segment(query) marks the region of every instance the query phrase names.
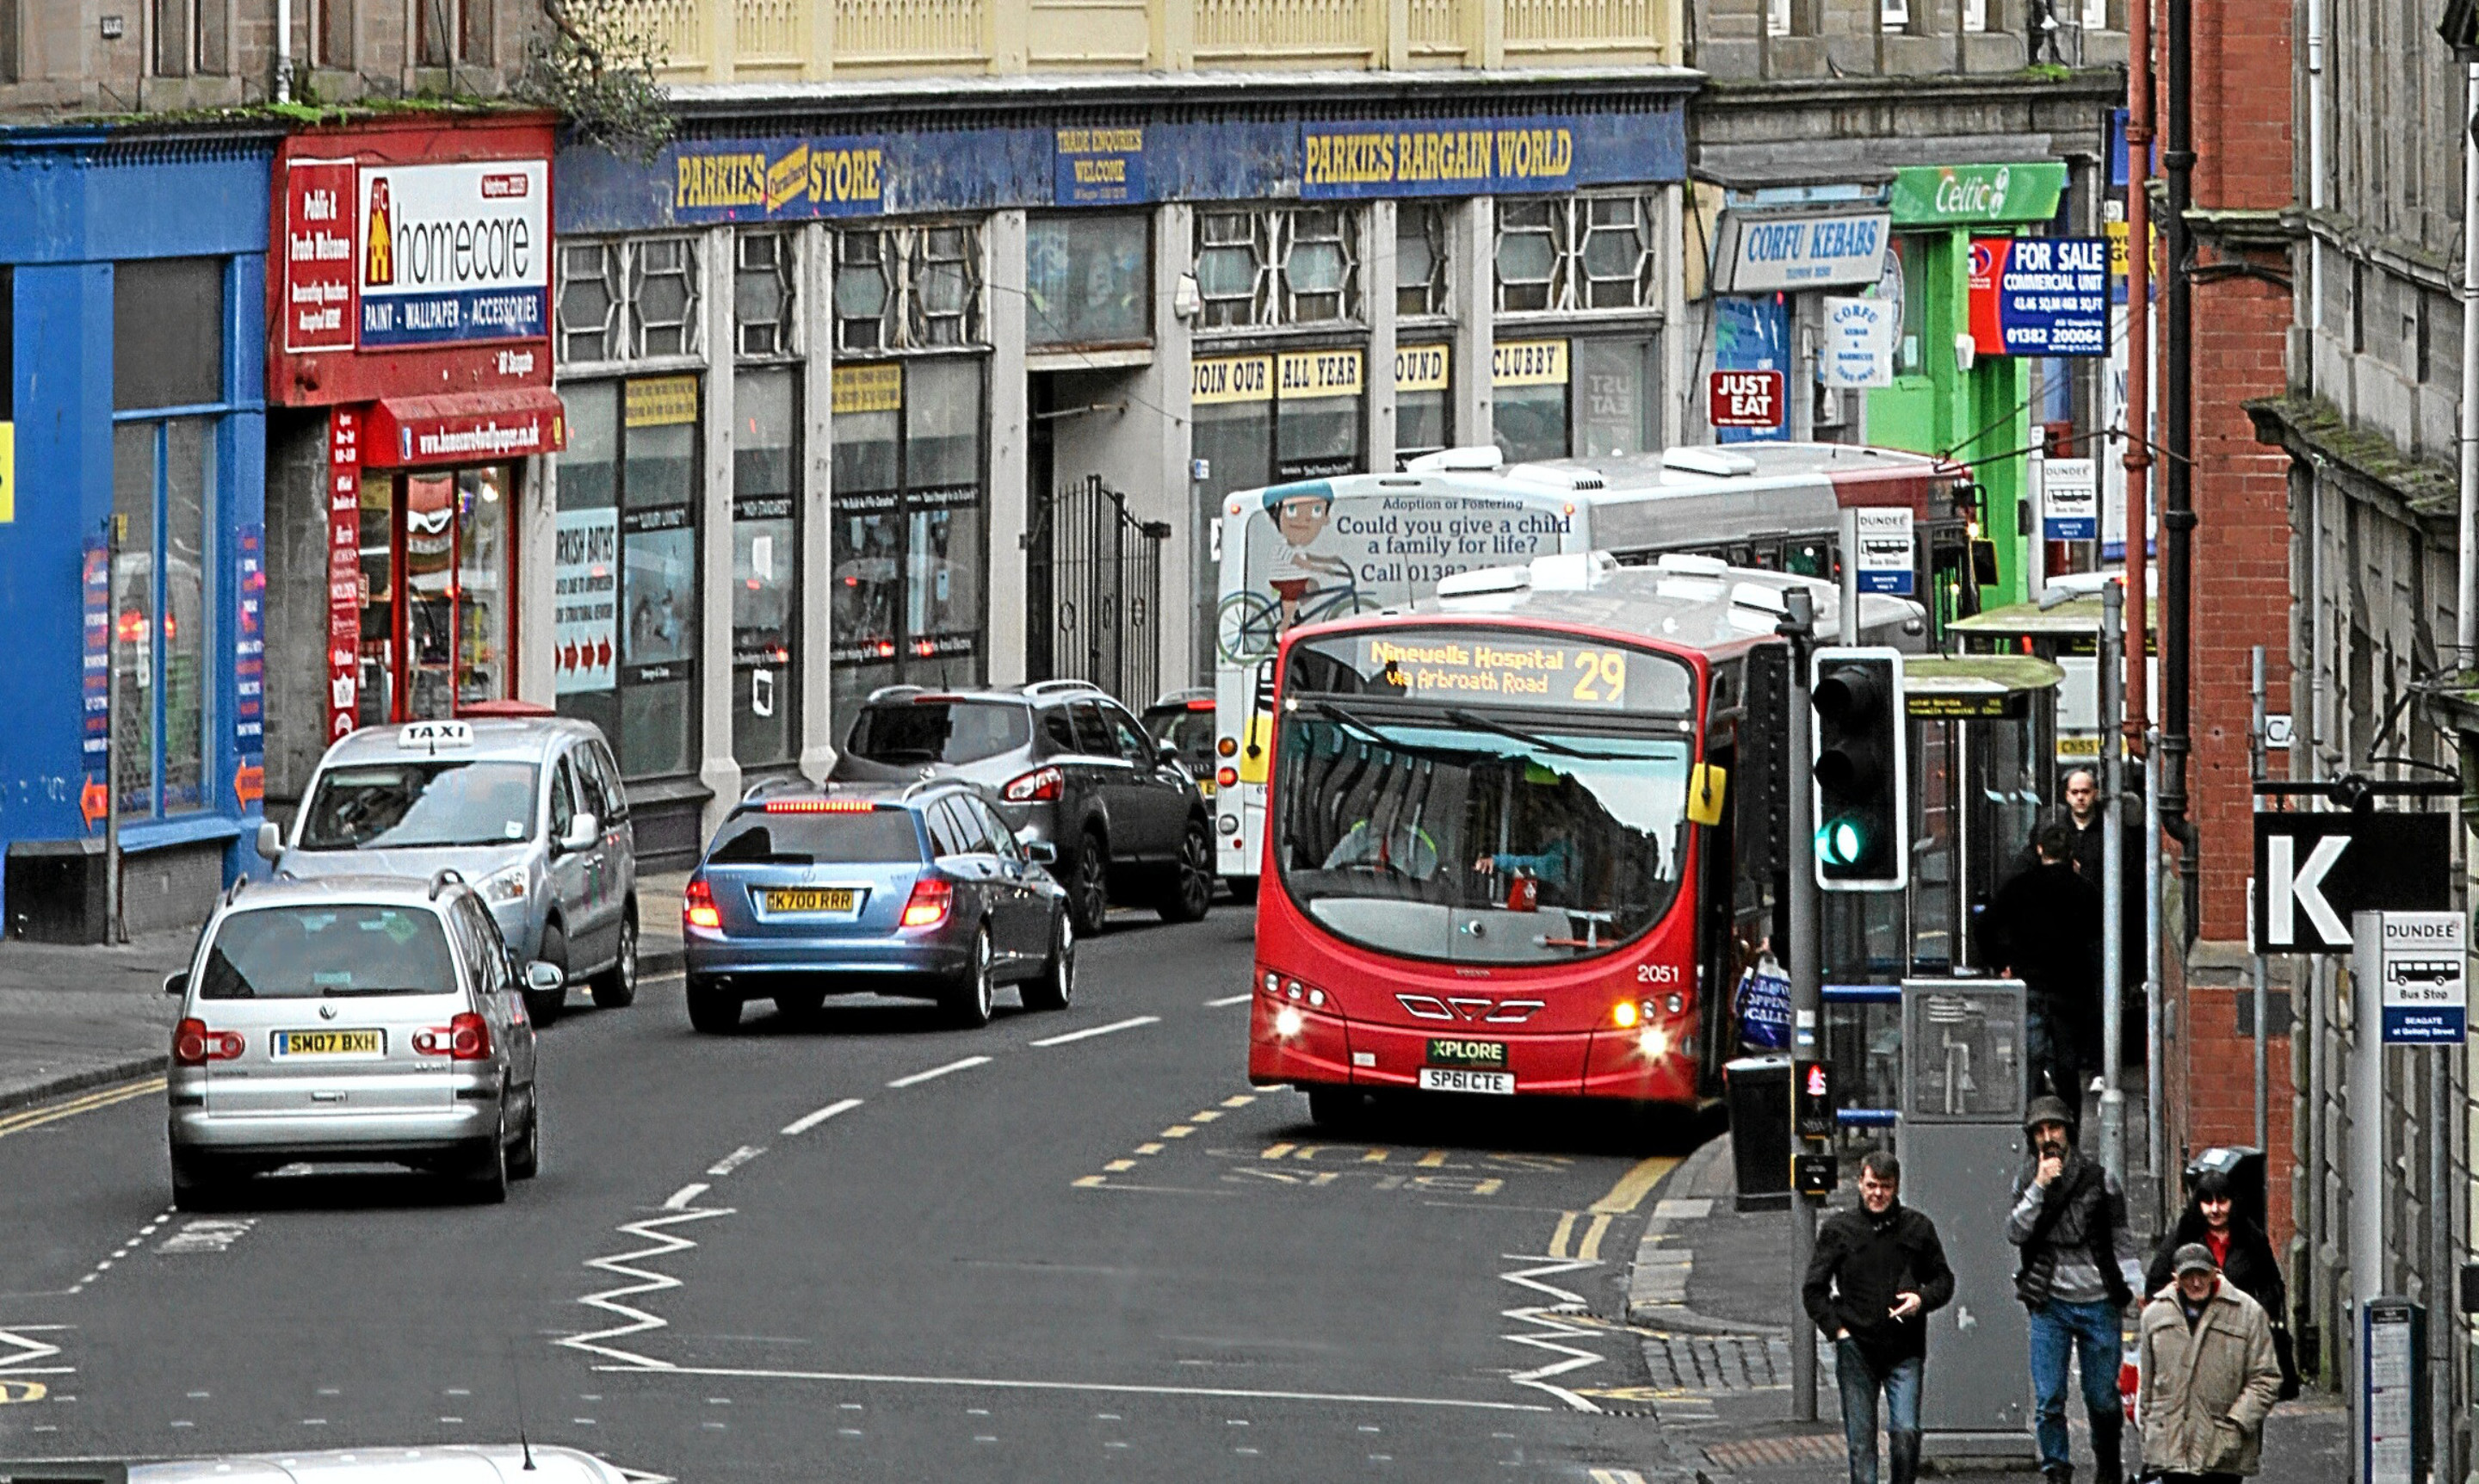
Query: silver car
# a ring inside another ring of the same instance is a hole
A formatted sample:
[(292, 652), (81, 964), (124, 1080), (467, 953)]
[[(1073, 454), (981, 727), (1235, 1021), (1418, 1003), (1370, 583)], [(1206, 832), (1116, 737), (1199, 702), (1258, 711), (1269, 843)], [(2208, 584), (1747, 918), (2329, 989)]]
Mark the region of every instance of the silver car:
[(352, 877), (236, 886), (203, 930), (190, 969), (166, 977), (166, 991), (181, 999), (167, 1077), (169, 1152), (175, 1203), (186, 1210), (216, 1207), (246, 1177), (295, 1162), (396, 1162), (457, 1178), (481, 1201), (504, 1200), (508, 1180), (531, 1177), (540, 1160), (535, 1042), (521, 988), (556, 981), (557, 969), (537, 959), (523, 972), (477, 893), (447, 869), (427, 882)]
[(453, 869), (478, 891), (519, 959), (547, 961), (563, 970), (559, 985), (526, 990), (530, 1017), (546, 1027), (559, 1017), (568, 983), (586, 979), (599, 1008), (626, 1007), (636, 995), (639, 925), (632, 828), (619, 770), (599, 729), (586, 721), (547, 717), (430, 721), (360, 729), (333, 744), (320, 761), (287, 840), (273, 823), (261, 826), (257, 849), (285, 876), (306, 881), (333, 875), (393, 875), (426, 880), (443, 868)]
[(374, 1446), (315, 1451), (289, 1450), (268, 1453), (132, 1464), (126, 1470), (127, 1484), (628, 1484), (638, 1476), (581, 1450), (544, 1445), (500, 1444), (413, 1446)]

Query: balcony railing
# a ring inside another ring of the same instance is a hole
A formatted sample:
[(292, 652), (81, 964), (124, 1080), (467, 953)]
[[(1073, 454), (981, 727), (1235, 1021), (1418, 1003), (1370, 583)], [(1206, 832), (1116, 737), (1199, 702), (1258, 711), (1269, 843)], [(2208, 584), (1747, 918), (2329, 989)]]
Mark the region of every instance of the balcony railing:
[(631, 25), (654, 38), (668, 82), (1067, 71), (1217, 70), (1327, 67), (1385, 69), (1675, 62), (1680, 0), (622, 0)]

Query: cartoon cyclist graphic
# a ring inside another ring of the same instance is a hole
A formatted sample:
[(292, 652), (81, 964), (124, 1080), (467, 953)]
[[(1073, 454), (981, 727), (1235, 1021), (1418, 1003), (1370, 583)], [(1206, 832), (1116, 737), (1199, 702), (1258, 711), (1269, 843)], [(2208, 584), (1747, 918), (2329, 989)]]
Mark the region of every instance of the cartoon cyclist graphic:
[(1329, 525), (1332, 503), (1331, 494), (1323, 483), (1277, 485), (1264, 491), (1264, 506), (1272, 517), (1279, 543), (1267, 571), (1268, 583), (1280, 605), (1280, 627), (1287, 629), (1296, 622), (1303, 603), (1313, 595), (1337, 585), (1347, 590), (1354, 586), (1352, 566), (1344, 557), (1314, 549), (1314, 544)]

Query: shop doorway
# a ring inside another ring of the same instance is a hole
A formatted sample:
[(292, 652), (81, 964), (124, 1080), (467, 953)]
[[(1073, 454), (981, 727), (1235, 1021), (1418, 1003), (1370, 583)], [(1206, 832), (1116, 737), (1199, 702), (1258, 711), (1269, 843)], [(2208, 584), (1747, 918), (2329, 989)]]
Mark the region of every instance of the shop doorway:
[(451, 717), (465, 707), (511, 696), (515, 630), (512, 549), (516, 465), (495, 464), (446, 470), (365, 472), (360, 481), (360, 676), (357, 725), (366, 726)]
[(1167, 522), (1142, 522), (1128, 513), (1126, 496), (1107, 488), (1097, 474), (1050, 492), (1036, 492), (1027, 546), (1027, 675), (1032, 679), (1073, 678), (1087, 680), (1134, 706), (1148, 704), (1159, 689), (1161, 552), (1172, 529)]

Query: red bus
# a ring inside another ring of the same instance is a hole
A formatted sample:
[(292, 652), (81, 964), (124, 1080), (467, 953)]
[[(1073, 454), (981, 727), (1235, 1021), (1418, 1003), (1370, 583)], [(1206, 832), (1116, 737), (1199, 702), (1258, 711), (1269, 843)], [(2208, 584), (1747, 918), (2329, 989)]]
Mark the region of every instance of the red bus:
[[(1824, 582), (1685, 554), (1624, 569), (1604, 553), (1578, 553), (1448, 578), (1436, 598), (1412, 607), (1295, 628), (1282, 640), (1254, 969), (1249, 1068), (1252, 1083), (1302, 1087), (1319, 1122), (1348, 1119), (1369, 1092), (1543, 1093), (1689, 1107), (1718, 1092), (1721, 1065), (1739, 1052), (1727, 1000), (1784, 893), (1783, 787), (1806, 772), (1783, 767), (1788, 647), (1775, 632), (1787, 588), (1809, 587), (1827, 633), (1838, 596)], [(1867, 598), (1862, 612), (1872, 643), (1921, 628), (1921, 609), (1897, 598)]]

